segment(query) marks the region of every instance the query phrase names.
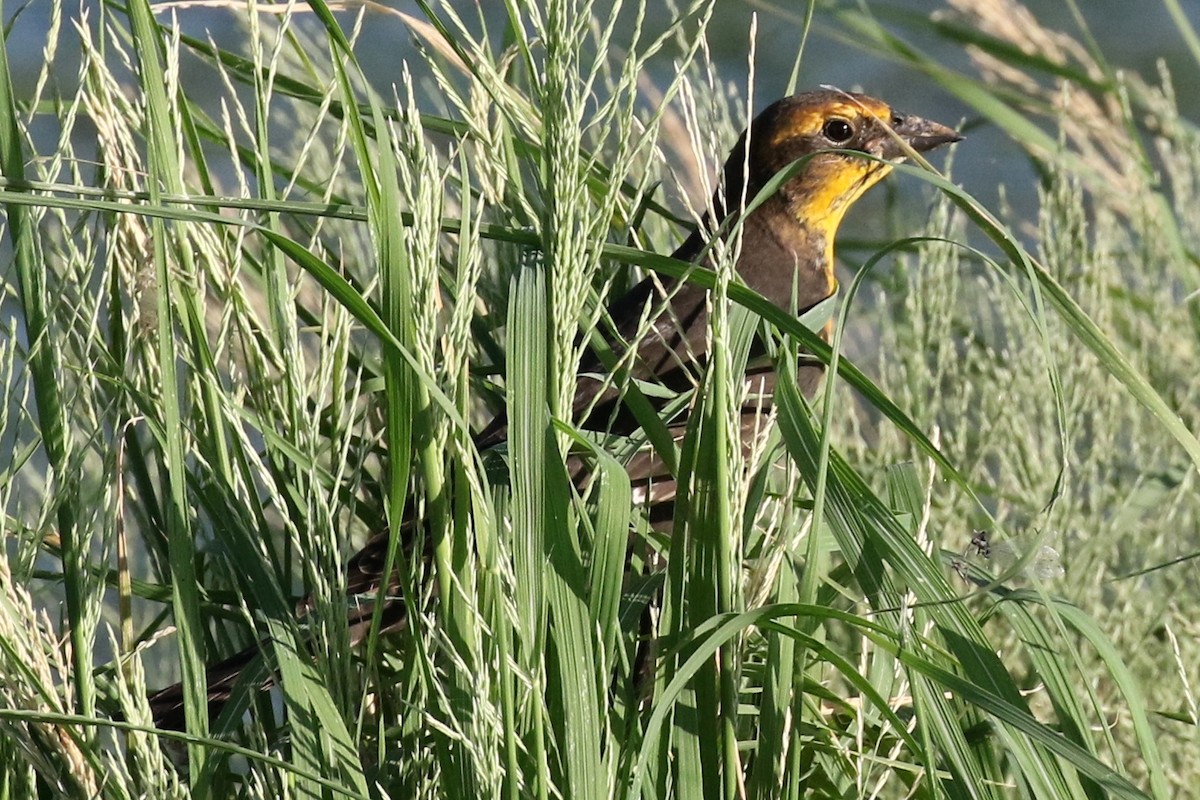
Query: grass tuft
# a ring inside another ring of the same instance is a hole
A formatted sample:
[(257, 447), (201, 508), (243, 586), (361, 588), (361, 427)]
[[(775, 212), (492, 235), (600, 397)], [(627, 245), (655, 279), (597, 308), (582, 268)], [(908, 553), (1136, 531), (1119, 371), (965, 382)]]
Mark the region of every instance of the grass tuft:
[[(667, 259), (711, 194), (711, 174), (760, 99), (726, 87), (708, 49), (715, 3), (696, 0), (661, 21), (644, 2), (513, 2), (477, 13), (421, 1), (412, 15), (373, 4), (224, 9), (242, 25), (232, 44), (189, 36), (189, 10), (135, 2), (78, 12), (54, 0), (37, 78), (18, 91), (7, 43), (31, 33), (25, 15), (9, 16), (0, 61), (0, 203), (4, 203), (0, 365), (0, 661), (0, 793), (6, 796), (687, 797), (1175, 797), (1195, 786), (1197, 594), (1188, 570), (1196, 556), (1197, 254), (1200, 250), (1200, 134), (1176, 103), (1193, 74), (1143, 76), (1106, 62), (1074, 3), (1074, 33), (1051, 30), (1020, 4), (956, 0), (933, 17), (872, 13), (868, 4), (807, 11), (813, 28), (915, 70), (1020, 144), (1041, 179), (1035, 212), (991, 211), (945, 177), (908, 165), (903, 205), (928, 212), (906, 240), (840, 250), (859, 270), (833, 303), (798, 319), (738, 285), (735, 231), (710, 272)], [(641, 430), (629, 438), (576, 429), (570, 410), (581, 354), (607, 326), (605, 302), (653, 271), (712, 288), (711, 369), (666, 408), (695, 411), (680, 443), (645, 399), (666, 390), (646, 383), (628, 391)], [(750, 339), (765, 329), (780, 372), (794, 375), (798, 348), (835, 366), (815, 408), (785, 379), (773, 397), (779, 420), (752, 453), (736, 446)], [(649, 525), (623, 462), (647, 445), (676, 467), (680, 490), (671, 537)], [(359, 61), (370, 26), (398, 20), (412, 38), (412, 59), (381, 83)], [(370, 535), (391, 537), (382, 568), (399, 579), (372, 596), (347, 596), (347, 559)], [(207, 713), (205, 665), (250, 646), (254, 655), (223, 714)], [(182, 679), (184, 735), (152, 730), (146, 690)], [(970, 62), (956, 73), (906, 40), (914, 32), (965, 47)], [(1034, 542), (1014, 565), (971, 550), (975, 529), (1001, 543)], [(481, 453), (472, 436), (499, 413), (508, 418), (507, 444)], [(1061, 554), (1066, 576), (1043, 581), (1026, 568), (1046, 545)], [(1195, 31), (1169, 2), (1182, 42), (1195, 50)], [(398, 599), (407, 614), (395, 625), (380, 601)], [(811, 331), (834, 319), (832, 347)]]

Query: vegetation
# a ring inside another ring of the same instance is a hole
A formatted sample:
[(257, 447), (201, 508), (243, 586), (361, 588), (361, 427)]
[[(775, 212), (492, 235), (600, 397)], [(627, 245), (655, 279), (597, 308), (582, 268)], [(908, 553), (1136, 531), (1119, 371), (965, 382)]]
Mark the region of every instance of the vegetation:
[[(686, 266), (665, 258), (701, 211), (718, 163), (761, 98), (729, 92), (706, 51), (713, 3), (697, 0), (663, 25), (637, 4), (513, 3), (476, 19), (452, 3), (404, 19), (423, 57), (387, 87), (365, 79), (353, 44), (383, 6), (238, 9), (246, 31), (236, 48), (185, 35), (172, 12), (140, 0), (76, 10), (55, 0), (40, 76), (19, 87), (8, 68), (27, 19), (8, 8), (0, 68), (0, 200), (4, 205), (0, 356), (0, 675), (0, 794), (6, 797), (1175, 797), (1195, 787), (1200, 649), (1195, 581), (1200, 335), (1196, 287), (1200, 226), (1200, 131), (1178, 112), (1171, 76), (1125, 73), (1103, 59), (1078, 12), (1076, 37), (1044, 28), (1019, 4), (955, 0), (930, 21), (846, 3), (808, 11), (825, 32), (911, 68), (973, 109), (967, 128), (996, 127), (1023, 146), (1041, 178), (1036, 216), (991, 212), (939, 174), (911, 165), (902, 205), (930, 209), (923, 234), (878, 242), (884, 224), (847, 237), (832, 353), (809, 332), (824, 323), (766, 307), (722, 269), (688, 273), (714, 287), (713, 360), (677, 458), (684, 486), (671, 538), (649, 529), (620, 460), (663, 430), (652, 418), (634, 440), (581, 434), (567, 420), (584, 331), (602, 324), (604, 301), (648, 270), (681, 275)], [(769, 329), (781, 370), (806, 346), (838, 371), (812, 409), (786, 381), (777, 392), (778, 423), (755, 454), (731, 446), (747, 335)], [(379, 530), (393, 532), (392, 567), (409, 575), (405, 630), (349, 648), (345, 559)], [(204, 663), (267, 640), (251, 672), (281, 676), (270, 697), (243, 683), (225, 714), (206, 716)], [(180, 678), (190, 698), (186, 734), (153, 730), (145, 693)], [(965, 45), (971, 73), (954, 72), (905, 41), (916, 31)], [(1026, 547), (1009, 569), (968, 553), (973, 529)], [(477, 453), (470, 434), (505, 407), (512, 425), (505, 452)], [(595, 480), (577, 493), (562, 465), (566, 447), (591, 454)], [(1063, 555), (1066, 576), (1042, 580), (1030, 568), (1051, 547)], [(1200, 44), (1176, 0), (1164, 0), (1196, 62)], [(400, 547), (406, 513), (417, 513), (429, 546)], [(651, 603), (660, 627), (647, 667), (641, 618)], [(669, 62), (671, 78), (650, 90), (647, 72)]]

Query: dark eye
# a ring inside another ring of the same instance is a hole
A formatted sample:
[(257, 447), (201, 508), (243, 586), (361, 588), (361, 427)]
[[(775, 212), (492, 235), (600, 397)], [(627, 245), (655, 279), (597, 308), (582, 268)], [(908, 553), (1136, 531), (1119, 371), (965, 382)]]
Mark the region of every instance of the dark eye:
[(843, 144), (849, 141), (854, 135), (854, 128), (847, 120), (839, 118), (831, 118), (825, 122), (822, 128), (822, 134), (826, 139), (835, 144)]

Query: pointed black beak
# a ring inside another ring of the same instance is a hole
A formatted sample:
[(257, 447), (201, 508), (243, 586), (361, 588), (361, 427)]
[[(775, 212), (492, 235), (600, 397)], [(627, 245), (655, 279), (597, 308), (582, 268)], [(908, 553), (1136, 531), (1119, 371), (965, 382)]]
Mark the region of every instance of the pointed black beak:
[[(926, 152), (946, 144), (962, 141), (963, 137), (955, 130), (939, 123), (912, 116), (896, 115), (890, 122), (893, 132), (916, 152)], [(906, 155), (894, 137), (885, 135), (881, 144), (881, 156), (886, 159), (895, 159)]]

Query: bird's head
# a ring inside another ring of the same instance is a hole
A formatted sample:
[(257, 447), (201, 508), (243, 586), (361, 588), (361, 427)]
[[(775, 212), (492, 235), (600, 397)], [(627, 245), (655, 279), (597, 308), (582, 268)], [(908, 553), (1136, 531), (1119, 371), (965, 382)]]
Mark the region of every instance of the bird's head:
[[(726, 205), (731, 209), (739, 202), (744, 177), (748, 177), (746, 199), (748, 203), (774, 175), (801, 159), (807, 158), (799, 172), (780, 188), (778, 197), (786, 206), (788, 216), (832, 241), (834, 232), (850, 205), (891, 171), (890, 163), (903, 160), (905, 153), (901, 141), (919, 153), (962, 139), (956, 131), (939, 123), (897, 113), (882, 101), (863, 95), (831, 90), (805, 92), (777, 101), (758, 115), (725, 166)], [(748, 164), (744, 154), (748, 135), (750, 150)], [(883, 161), (856, 156), (859, 152)]]

